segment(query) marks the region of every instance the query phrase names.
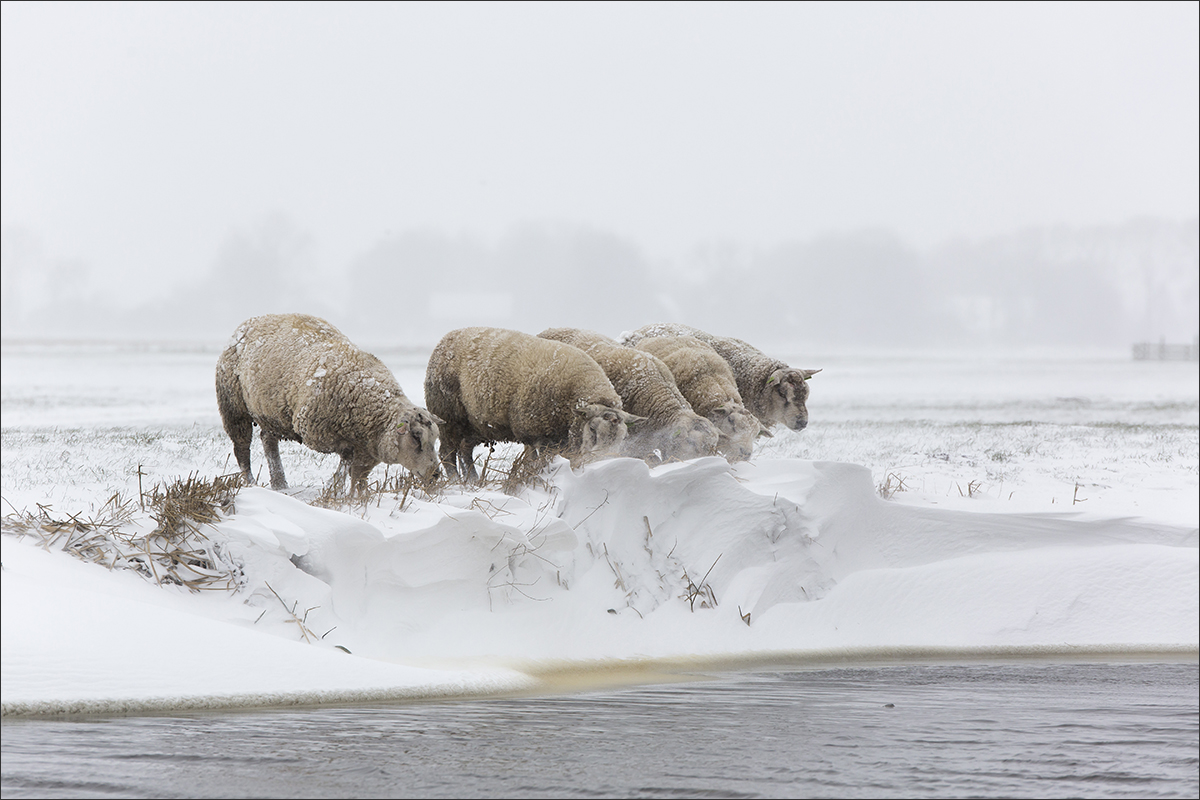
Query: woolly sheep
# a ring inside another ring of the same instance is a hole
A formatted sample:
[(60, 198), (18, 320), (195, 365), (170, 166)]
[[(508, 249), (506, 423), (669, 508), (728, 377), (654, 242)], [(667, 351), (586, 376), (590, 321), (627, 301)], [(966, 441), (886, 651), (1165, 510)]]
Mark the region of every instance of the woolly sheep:
[(477, 478), (472, 456), (475, 445), (503, 441), (518, 442), (536, 450), (547, 447), (561, 448), (573, 467), (616, 452), (627, 434), (627, 425), (642, 420), (623, 411), (621, 399), (598, 364), (578, 348), (512, 330), (487, 327), (469, 327), (448, 332), (433, 350), (426, 373), (425, 397), (430, 410), (442, 418), (440, 456), (448, 475), (457, 476), (460, 468), (469, 481)]
[(657, 458), (663, 460), (684, 460), (715, 454), (720, 433), (709, 420), (697, 414), (680, 392), (667, 365), (650, 353), (622, 346), (614, 340), (594, 331), (571, 328), (550, 328), (537, 335), (541, 338), (564, 342), (583, 350), (599, 364), (622, 399), (623, 409), (630, 413), (645, 417), (648, 421), (632, 429), (622, 448), (621, 454), (649, 460)]
[(744, 407), (732, 371), (722, 358), (709, 346), (695, 337), (685, 336), (663, 336), (644, 339), (637, 344), (637, 348), (657, 356), (668, 366), (680, 391), (696, 412), (710, 419), (716, 426), (721, 435), (718, 448), (730, 461), (747, 460), (752, 454), (754, 441), (763, 429), (756, 418)]
[(279, 439), (298, 441), (317, 452), (340, 454), (341, 461), (328, 487), (331, 492), (341, 494), (348, 473), (353, 491), (364, 487), (368, 474), (380, 462), (401, 464), (424, 482), (439, 475), (435, 446), (439, 419), (410, 402), (389, 370), (378, 358), (358, 348), (334, 326), (320, 318), (301, 314), (255, 316), (240, 325), (216, 364), (216, 395), (224, 427), (233, 442), (235, 455), (245, 482), (252, 483), (250, 448), (254, 425), (258, 425), (273, 489), (288, 488), (278, 449)]
[(813, 370), (792, 368), (784, 362), (769, 357), (753, 346), (737, 338), (716, 336), (686, 325), (675, 323), (661, 323), (646, 326), (622, 336), (622, 344), (633, 346), (647, 338), (663, 336), (692, 336), (708, 344), (729, 364), (746, 405), (765, 427), (779, 424), (796, 431), (804, 430), (808, 422), (806, 403), (809, 395), (808, 380), (821, 370)]

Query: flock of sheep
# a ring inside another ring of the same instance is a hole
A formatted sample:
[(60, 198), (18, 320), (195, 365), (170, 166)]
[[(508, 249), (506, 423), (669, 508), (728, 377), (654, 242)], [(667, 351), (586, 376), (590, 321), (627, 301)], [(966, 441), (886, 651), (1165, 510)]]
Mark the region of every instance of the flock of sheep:
[(255, 316), (240, 325), (216, 364), (216, 392), (219, 410), (245, 482), (254, 483), (249, 455), (254, 425), (258, 425), (273, 489), (288, 487), (277, 447), (280, 439), (298, 441), (316, 451), (342, 457), (329, 488), (341, 494), (348, 476), (352, 490), (364, 487), (369, 473), (378, 463), (399, 463), (424, 482), (439, 478), (443, 466), (449, 479), (477, 480), (472, 451), (479, 444), (517, 441), (536, 451), (553, 448), (576, 466), (605, 456), (626, 455), (657, 462), (720, 454), (732, 461), (749, 459), (755, 439), (777, 423), (798, 431), (807, 425), (807, 382), (818, 370), (795, 369), (740, 340), (715, 336), (679, 323), (649, 325), (615, 340), (592, 331), (553, 327), (536, 336), (502, 328), (472, 327), (450, 331), (435, 347), (427, 368), (424, 389), (427, 410), (413, 405), (382, 361), (357, 347), (330, 323), (307, 314)]

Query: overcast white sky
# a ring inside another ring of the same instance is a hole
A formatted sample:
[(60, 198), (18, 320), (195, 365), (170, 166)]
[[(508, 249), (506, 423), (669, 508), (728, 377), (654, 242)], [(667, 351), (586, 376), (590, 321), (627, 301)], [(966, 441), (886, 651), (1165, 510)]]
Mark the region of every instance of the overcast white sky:
[(1135, 215), (1196, 216), (1200, 202), (1200, 17), (1197, 3), (1153, 4), (488, 4), (2, 3), (2, 224), (37, 235), (50, 257), (80, 259), (98, 276), (167, 277), (207, 268), (231, 230), (281, 213), (313, 236), (320, 265), (338, 270), (389, 232), (422, 225), (494, 238), (521, 221), (558, 220), (588, 224), (636, 240), (654, 258), (673, 256), (702, 241), (729, 240), (753, 246), (868, 226), (886, 227), (918, 247), (1040, 223), (1119, 223)]

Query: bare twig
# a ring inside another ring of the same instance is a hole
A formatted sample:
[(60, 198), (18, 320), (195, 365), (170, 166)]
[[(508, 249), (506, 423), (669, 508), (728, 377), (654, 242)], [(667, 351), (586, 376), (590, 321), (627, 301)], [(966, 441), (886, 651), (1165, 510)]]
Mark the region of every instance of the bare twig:
[(265, 580), (264, 583), (270, 591), (274, 594), (291, 618), (288, 622), (294, 622), (298, 626), (305, 641), (311, 643), (316, 636), (305, 624), (308, 613), (315, 609), (311, 608), (306, 610), (302, 619), (295, 614), (296, 603), (290, 609), (286, 603), (278, 593)]
[(684, 598), (688, 600), (690, 609), (694, 612), (697, 599), (700, 599), (700, 608), (715, 608), (717, 604), (715, 592), (707, 582), (707, 578), (723, 554), (719, 554), (698, 584), (694, 582), (684, 568), (683, 576), (687, 583), (685, 590)]

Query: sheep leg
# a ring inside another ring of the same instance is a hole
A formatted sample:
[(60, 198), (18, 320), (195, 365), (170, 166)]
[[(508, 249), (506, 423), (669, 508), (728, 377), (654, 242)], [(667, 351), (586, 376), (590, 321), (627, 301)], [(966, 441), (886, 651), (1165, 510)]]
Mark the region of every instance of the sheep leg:
[[(238, 414), (235, 410), (227, 407), (228, 403), (219, 403), (219, 408), (222, 417), (223, 427), (233, 443), (234, 453), (239, 469), (246, 484), (253, 484), (250, 451), (253, 435), (253, 422), (251, 416)], [(218, 393), (219, 401), (223, 399)]]
[(279, 438), (275, 435), (262, 430), (260, 436), (264, 453), (269, 469), (272, 489), (277, 490), (287, 489), (288, 487), (278, 448)]
[(236, 358), (231, 350), (227, 350), (218, 360), (216, 367), (215, 388), (218, 409), (224, 429), (233, 443), (235, 457), (244, 483), (248, 485), (254, 483), (251, 469), (250, 448), (252, 443), (254, 422), (246, 406), (236, 370)]
[(455, 431), (451, 430), (449, 426), (443, 426), (440, 432), (439, 457), (448, 480), (453, 481), (459, 477), (459, 472), (457, 466), (458, 451), (461, 440)]
[(349, 468), (350, 482), (350, 488), (351, 492), (365, 492), (367, 488), (367, 478), (377, 462), (363, 462), (351, 460)]
[(251, 459), (250, 452), (253, 433), (253, 422), (247, 418), (233, 423), (226, 422), (225, 428), (233, 443), (235, 457), (244, 482), (248, 485), (253, 484), (254, 480), (251, 468)]
[(344, 494), (347, 478), (351, 471), (351, 459), (344, 454), (340, 459), (339, 463), (325, 489), (326, 494), (336, 497), (340, 497)]
[(469, 435), (462, 435), (459, 431), (446, 424), (440, 431), (439, 456), (448, 480), (462, 479), (464, 483), (477, 481), (478, 477), (472, 456), (474, 448), (480, 441)]
[(476, 443), (469, 438), (465, 438), (460, 441), (457, 455), (462, 468), (462, 472), (465, 482), (472, 483), (478, 482), (479, 478), (473, 458), (473, 452)]

